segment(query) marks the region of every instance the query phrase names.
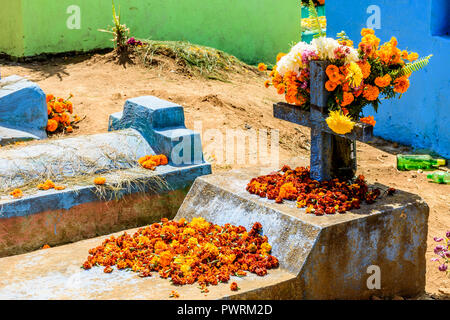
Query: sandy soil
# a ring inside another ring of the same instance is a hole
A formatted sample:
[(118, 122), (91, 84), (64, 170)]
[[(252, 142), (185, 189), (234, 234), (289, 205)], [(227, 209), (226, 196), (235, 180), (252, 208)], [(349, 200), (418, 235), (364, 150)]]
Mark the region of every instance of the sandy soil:
[[(299, 156), (299, 165), (304, 165), (309, 157), (309, 129), (275, 119), (272, 115), (272, 103), (283, 100), (273, 90), (264, 88), (264, 75), (244, 68), (240, 73), (230, 73), (227, 81), (208, 80), (201, 77), (195, 77), (179, 69), (177, 65), (168, 61), (157, 63), (150, 69), (139, 65), (119, 65), (109, 60), (108, 55), (96, 54), (75, 57), (53, 58), (45, 62), (12, 63), (0, 61), (1, 73), (2, 77), (15, 74), (25, 76), (38, 83), (45, 92), (65, 97), (70, 93), (74, 94), (73, 102), (76, 114), (87, 117), (73, 135), (103, 132), (107, 130), (109, 114), (121, 111), (126, 99), (144, 95), (152, 95), (181, 104), (185, 107), (186, 126), (193, 129), (195, 121), (201, 121), (204, 132), (209, 129), (220, 129), (223, 133), (227, 129), (278, 129), (280, 137), (280, 162)], [(427, 182), (426, 173), (410, 172), (400, 172), (395, 169), (395, 154), (408, 151), (407, 147), (385, 141), (377, 138), (371, 145), (358, 143), (358, 172), (366, 176), (369, 181), (374, 181), (420, 195), (430, 206), (427, 259), (427, 282), (426, 289), (428, 296), (444, 298), (450, 298), (450, 279), (437, 270), (437, 263), (432, 261), (434, 244), (433, 237), (442, 236), (450, 229), (450, 185), (438, 185)], [(213, 162), (213, 170), (227, 170), (246, 165), (238, 164), (226, 164)], [(245, 151), (247, 155), (255, 151), (247, 147)], [(205, 156), (213, 161), (213, 154)], [(207, 138), (203, 143), (206, 147), (209, 142)]]

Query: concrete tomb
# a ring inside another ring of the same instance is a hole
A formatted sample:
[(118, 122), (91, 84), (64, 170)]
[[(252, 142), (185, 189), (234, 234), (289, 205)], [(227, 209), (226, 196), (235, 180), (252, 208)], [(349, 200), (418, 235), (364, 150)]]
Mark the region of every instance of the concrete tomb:
[[(52, 246), (106, 234), (159, 221), (163, 217), (171, 218), (175, 215), (189, 188), (197, 176), (211, 173), (211, 166), (203, 160), (199, 134), (185, 128), (183, 108), (178, 105), (149, 96), (131, 99), (126, 102), (123, 114), (112, 116), (110, 130), (115, 130), (107, 133), (34, 142), (22, 147), (8, 147), (0, 149), (0, 199), (0, 257), (37, 249), (45, 244)], [(165, 153), (169, 160), (169, 165), (157, 167), (154, 172), (140, 167), (137, 161), (141, 156)], [(38, 190), (37, 185), (51, 178), (57, 185), (67, 186), (64, 190)], [(19, 199), (13, 199), (7, 193), (15, 188), (20, 188), (25, 195)], [(96, 186), (93, 182), (94, 178), (101, 175), (107, 179), (106, 186)]]

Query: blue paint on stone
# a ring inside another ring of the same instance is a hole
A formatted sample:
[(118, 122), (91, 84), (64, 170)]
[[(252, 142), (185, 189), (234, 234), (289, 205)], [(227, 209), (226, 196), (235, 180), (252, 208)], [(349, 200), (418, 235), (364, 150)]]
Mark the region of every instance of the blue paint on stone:
[(8, 128), (27, 132), (42, 139), (47, 138), (46, 129), (48, 119), (46, 103), (46, 96), (39, 86), (32, 82), (18, 76), (10, 76), (0, 80), (0, 126)]
[(110, 116), (109, 125), (109, 131), (131, 128), (137, 129), (154, 149), (156, 153), (166, 155), (173, 165), (187, 165), (204, 163), (200, 135), (186, 128), (183, 107), (179, 105), (151, 96), (145, 96), (127, 100), (125, 104), (123, 112), (116, 113)]
[(448, 15), (450, 4), (448, 0), (432, 0), (427, 1), (419, 0), (400, 1), (384, 0), (361, 0), (356, 3), (352, 0), (329, 0), (327, 4), (327, 36), (335, 37), (338, 32), (344, 30), (355, 43), (359, 43), (361, 38), (360, 29), (367, 27), (367, 20), (373, 13), (367, 13), (369, 6), (376, 5), (380, 9), (381, 19), (381, 29), (375, 29), (377, 35), (383, 43), (390, 40), (393, 35), (397, 38), (399, 48), (417, 52), (421, 56), (433, 55), (428, 66), (423, 70), (413, 73), (409, 90), (403, 95), (401, 100), (383, 100), (377, 114), (370, 106), (364, 110), (366, 115), (374, 115), (377, 122), (374, 132), (377, 136), (390, 140), (420, 148), (430, 149), (450, 159), (450, 106), (448, 102), (448, 94), (450, 86), (450, 79), (448, 75), (448, 63), (450, 59), (450, 43)]

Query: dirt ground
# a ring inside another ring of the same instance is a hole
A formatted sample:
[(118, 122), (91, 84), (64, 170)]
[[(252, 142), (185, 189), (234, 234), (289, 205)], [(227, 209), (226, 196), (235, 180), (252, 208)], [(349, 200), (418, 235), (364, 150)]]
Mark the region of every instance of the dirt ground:
[[(245, 68), (238, 73), (229, 73), (227, 81), (210, 80), (203, 77), (195, 77), (179, 69), (177, 65), (168, 61), (157, 63), (150, 68), (139, 65), (119, 65), (111, 61), (105, 53), (80, 56), (53, 58), (44, 62), (13, 63), (0, 60), (1, 78), (14, 74), (25, 76), (39, 84), (44, 91), (65, 98), (72, 92), (75, 113), (86, 118), (72, 135), (106, 132), (108, 125), (108, 116), (121, 110), (126, 99), (146, 95), (151, 95), (183, 105), (185, 109), (186, 123), (188, 128), (194, 129), (194, 122), (201, 121), (204, 132), (209, 129), (218, 129), (223, 132), (227, 129), (278, 129), (280, 138), (280, 162), (296, 157), (302, 158), (300, 165), (304, 165), (309, 156), (309, 129), (275, 119), (272, 114), (272, 103), (283, 100), (272, 88), (266, 89), (263, 85), (265, 78), (264, 74)], [(395, 154), (402, 152), (407, 152), (409, 148), (379, 139), (372, 143), (368, 144), (358, 143), (358, 173), (364, 175), (370, 182), (374, 181), (420, 195), (429, 204), (430, 210), (428, 237), (426, 285), (427, 297), (440, 298), (450, 298), (450, 279), (437, 269), (437, 263), (429, 261), (434, 256), (433, 249), (435, 245), (432, 237), (443, 236), (450, 230), (450, 185), (438, 185), (427, 182), (426, 173), (397, 171), (395, 167)], [(246, 165), (238, 164), (223, 164), (216, 161), (213, 165), (213, 170), (227, 170)], [(255, 151), (247, 146), (245, 151), (247, 155)], [(213, 155), (206, 154), (206, 158), (214, 161)], [(208, 145), (209, 141), (203, 140), (203, 146)]]

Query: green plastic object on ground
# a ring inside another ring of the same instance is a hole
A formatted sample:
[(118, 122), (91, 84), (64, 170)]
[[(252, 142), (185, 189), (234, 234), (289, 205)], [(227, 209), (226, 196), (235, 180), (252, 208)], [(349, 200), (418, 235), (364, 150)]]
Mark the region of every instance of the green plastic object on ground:
[(435, 172), (435, 173), (427, 175), (427, 179), (431, 179), (433, 182), (441, 184), (450, 184), (450, 173), (448, 172)]
[(402, 171), (415, 170), (434, 170), (438, 167), (446, 164), (446, 159), (435, 159), (428, 155), (397, 155), (397, 169)]

